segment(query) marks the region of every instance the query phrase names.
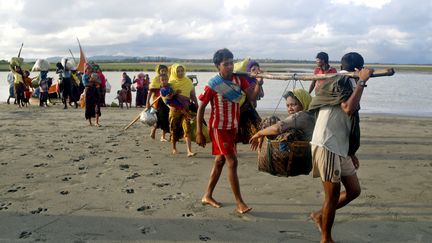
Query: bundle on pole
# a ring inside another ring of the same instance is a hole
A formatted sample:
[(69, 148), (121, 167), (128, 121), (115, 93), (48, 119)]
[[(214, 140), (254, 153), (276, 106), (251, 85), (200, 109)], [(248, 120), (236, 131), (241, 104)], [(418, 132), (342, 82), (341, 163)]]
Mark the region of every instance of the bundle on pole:
[[(327, 74), (321, 74), (299, 73), (290, 73), (280, 74), (262, 73), (254, 75), (255, 74), (244, 72), (237, 72), (236, 74), (240, 75), (244, 75), (252, 77), (259, 78), (279, 80), (300, 80), (304, 81), (313, 80), (320, 80), (333, 78), (333, 77), (342, 75), (345, 76), (349, 76), (354, 78), (358, 78), (358, 73), (354, 72), (341, 73)], [(375, 70), (371, 76), (372, 77), (392, 76), (395, 72), (393, 68), (383, 69)]]
[[(145, 112), (149, 109), (147, 108), (146, 108), (136, 116), (127, 126), (123, 128), (123, 131), (125, 131), (130, 127), (136, 122), (139, 120), (142, 112)], [(160, 95), (159, 97), (154, 100), (151, 104), (150, 107), (151, 107), (157, 102), (158, 102), (161, 97)]]

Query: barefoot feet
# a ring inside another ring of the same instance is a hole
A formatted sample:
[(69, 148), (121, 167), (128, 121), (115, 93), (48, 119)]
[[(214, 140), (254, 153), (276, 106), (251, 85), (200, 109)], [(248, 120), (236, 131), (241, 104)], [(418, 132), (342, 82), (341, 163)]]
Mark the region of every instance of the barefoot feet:
[(240, 214), (244, 214), (249, 212), (253, 209), (249, 207), (244, 203), (241, 203), (237, 205), (236, 211)]
[(190, 152), (188, 152), (187, 157), (192, 157), (196, 155), (196, 153)]
[(210, 197), (204, 197), (201, 199), (202, 205), (209, 205), (215, 208), (221, 208), (222, 206), (221, 204), (212, 198)]
[(317, 212), (312, 212), (310, 215), (310, 217), (317, 227), (320, 232), (322, 232), (321, 224), (322, 220), (322, 216), (320, 212), (319, 211)]

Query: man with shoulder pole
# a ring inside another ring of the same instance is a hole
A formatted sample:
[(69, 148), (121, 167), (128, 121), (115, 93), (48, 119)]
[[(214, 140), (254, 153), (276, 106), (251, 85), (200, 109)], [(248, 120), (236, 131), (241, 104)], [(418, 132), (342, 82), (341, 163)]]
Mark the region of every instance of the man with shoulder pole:
[[(312, 148), (313, 176), (321, 178), (325, 196), (323, 204), (321, 209), (311, 214), (311, 217), (318, 227), (321, 232), (321, 243), (334, 242), (331, 234), (331, 230), (335, 219), (336, 210), (343, 207), (359, 196), (361, 191), (356, 171), (359, 167), (359, 161), (356, 156), (356, 152), (360, 145), (360, 138), (359, 117), (358, 110), (363, 91), (367, 87), (366, 83), (372, 74), (374, 70), (363, 67), (364, 63), (363, 58), (359, 53), (351, 52), (344, 55), (341, 60), (341, 72), (351, 72), (356, 71), (358, 74), (358, 78), (352, 78), (343, 75), (339, 75), (325, 81), (316, 92), (316, 95), (313, 99), (310, 105), (310, 110), (316, 112), (317, 118), (311, 142)], [(346, 190), (341, 192), (341, 182)]]

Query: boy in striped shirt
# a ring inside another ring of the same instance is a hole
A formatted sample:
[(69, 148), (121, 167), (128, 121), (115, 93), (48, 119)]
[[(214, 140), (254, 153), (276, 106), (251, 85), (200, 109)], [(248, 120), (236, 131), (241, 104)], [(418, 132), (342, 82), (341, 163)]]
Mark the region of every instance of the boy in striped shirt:
[(198, 145), (205, 147), (206, 141), (202, 131), (202, 126), (206, 105), (211, 103), (211, 112), (209, 122), (209, 133), (212, 143), (212, 153), (215, 157), (206, 192), (202, 198), (202, 205), (210, 205), (219, 209), (222, 205), (213, 198), (213, 192), (220, 176), (225, 162), (228, 164), (228, 177), (236, 202), (236, 211), (241, 214), (249, 212), (252, 208), (248, 207), (241, 197), (240, 188), (237, 172), (237, 168), (238, 162), (235, 141), (240, 113), (240, 105), (241, 91), (245, 92), (248, 99), (254, 100), (259, 92), (262, 85), (262, 81), (257, 84), (253, 89), (249, 87), (248, 81), (243, 77), (233, 74), (234, 65), (233, 62), (233, 54), (226, 48), (217, 51), (214, 55), (213, 61), (219, 72), (205, 87), (203, 92), (199, 97), (200, 103), (197, 116), (197, 124), (196, 141)]

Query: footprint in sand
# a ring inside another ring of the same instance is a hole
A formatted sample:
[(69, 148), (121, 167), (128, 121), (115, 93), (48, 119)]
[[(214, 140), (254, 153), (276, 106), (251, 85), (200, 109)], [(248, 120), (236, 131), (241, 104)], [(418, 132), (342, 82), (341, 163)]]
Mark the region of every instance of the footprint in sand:
[(156, 229), (155, 231), (154, 227), (141, 227), (140, 230), (141, 233), (145, 235), (147, 234), (156, 233)]
[(140, 175), (139, 174), (135, 172), (133, 175), (127, 177), (127, 179), (134, 179), (138, 177), (140, 177)]
[(34, 178), (34, 174), (32, 173), (28, 173), (25, 175), (26, 179), (30, 179)]
[(65, 190), (60, 192), (61, 195), (65, 195), (69, 194), (69, 192)]
[(41, 208), (39, 207), (38, 209), (30, 211), (31, 214), (38, 214), (42, 212), (46, 212), (47, 210), (47, 208)]
[(38, 164), (32, 165), (37, 168), (40, 167), (45, 167), (49, 165), (46, 163), (42, 163)]
[(19, 237), (20, 239), (24, 239), (29, 238), (32, 233), (30, 232), (24, 231), (20, 233)]
[(145, 205), (143, 206), (142, 206), (138, 208), (137, 207), (137, 211), (143, 211), (151, 209), (151, 206), (147, 206)]
[(83, 165), (81, 165), (77, 168), (80, 170), (84, 170), (88, 168), (87, 167)]
[(153, 172), (149, 174), (149, 176), (153, 176), (156, 175), (157, 176), (162, 175), (162, 173), (158, 171), (154, 172)]
[(211, 240), (211, 238), (207, 236), (203, 235), (199, 235), (199, 240), (202, 241), (207, 241)]
[(64, 181), (69, 181), (73, 178), (69, 177), (65, 177), (61, 180)]
[(196, 216), (192, 213), (184, 213), (183, 212), (182, 217), (191, 217)]
[(125, 170), (130, 168), (131, 167), (127, 164), (120, 164), (119, 166), (120, 170)]
[(134, 189), (132, 188), (127, 188), (129, 189), (125, 189), (125, 192), (128, 194), (133, 194), (134, 193)]
[(185, 198), (184, 194), (180, 192), (179, 192), (175, 195), (170, 195), (167, 197), (163, 198), (164, 201), (179, 200), (181, 200)]
[(9, 206), (13, 204), (11, 203), (0, 203), (0, 211), (3, 210), (8, 210)]
[(169, 183), (152, 183), (152, 185), (154, 185), (158, 187), (162, 187), (160, 188), (167, 186), (172, 185)]
[(13, 193), (18, 191), (19, 190), (27, 188), (25, 187), (17, 186), (19, 187), (12, 188), (7, 191), (8, 192)]

